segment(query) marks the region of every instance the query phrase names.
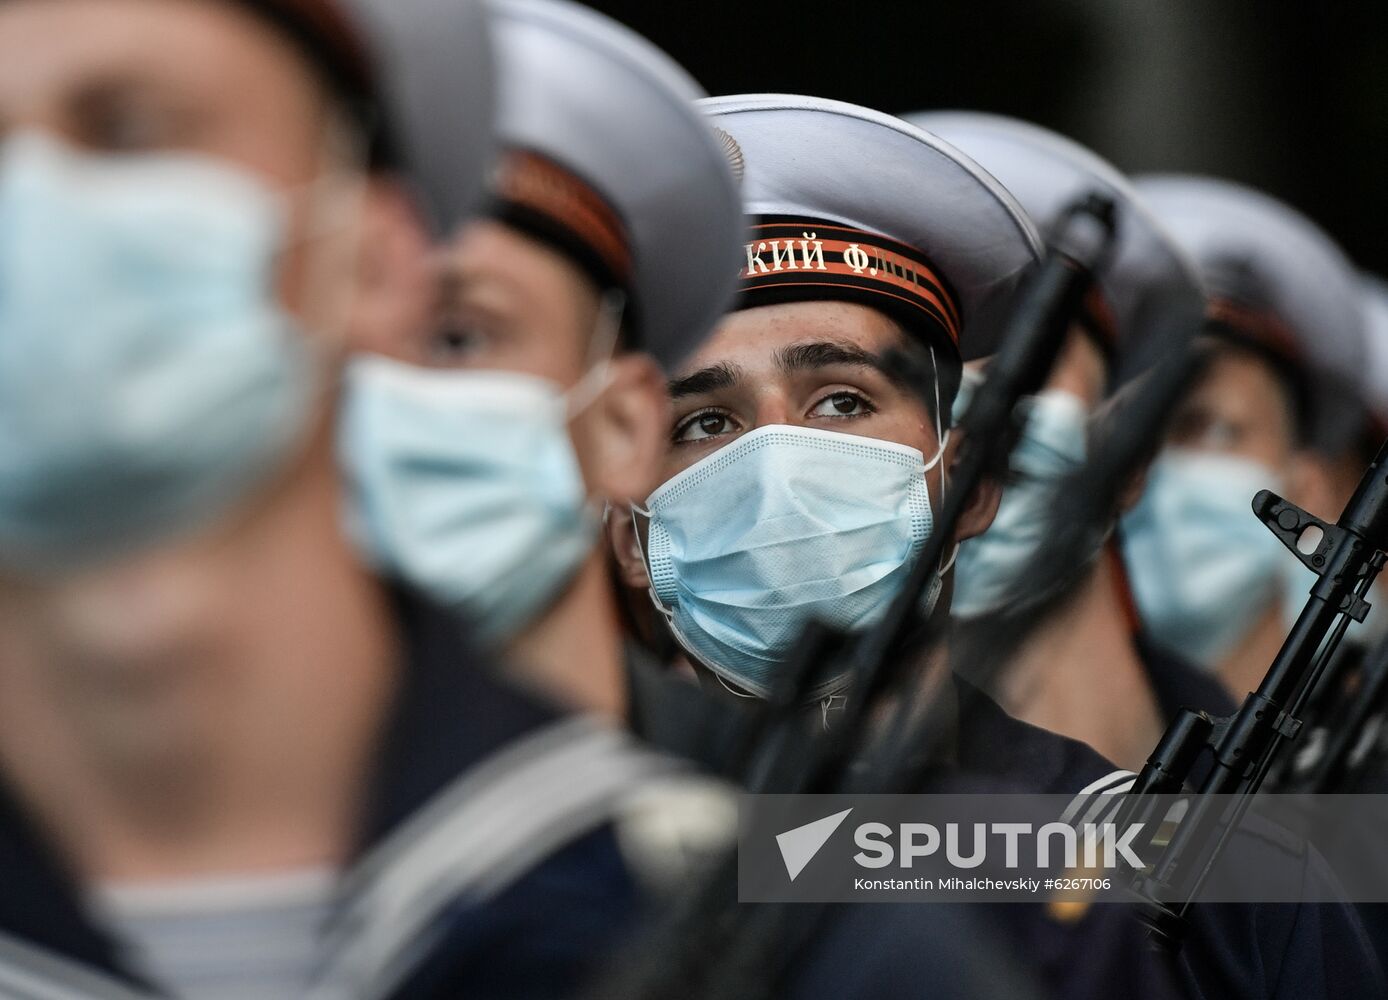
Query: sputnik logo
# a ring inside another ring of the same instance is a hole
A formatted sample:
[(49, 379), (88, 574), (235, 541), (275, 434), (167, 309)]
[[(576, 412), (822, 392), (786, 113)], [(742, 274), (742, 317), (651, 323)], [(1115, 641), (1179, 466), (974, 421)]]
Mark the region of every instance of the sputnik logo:
[(853, 810), (850, 808), (777, 835), (776, 839), (790, 880), (794, 881)]

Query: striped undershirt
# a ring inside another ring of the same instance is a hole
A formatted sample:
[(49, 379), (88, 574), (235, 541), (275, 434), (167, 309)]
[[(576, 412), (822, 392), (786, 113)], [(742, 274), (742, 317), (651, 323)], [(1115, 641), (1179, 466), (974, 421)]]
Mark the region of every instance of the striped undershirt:
[(319, 960), (324, 925), (331, 912), (338, 875), (329, 869), (308, 869), (279, 874), (171, 883), (106, 885), (89, 900), (99, 921), (124, 945), (130, 965), (169, 995), (185, 1000), (285, 1000), (302, 997)]

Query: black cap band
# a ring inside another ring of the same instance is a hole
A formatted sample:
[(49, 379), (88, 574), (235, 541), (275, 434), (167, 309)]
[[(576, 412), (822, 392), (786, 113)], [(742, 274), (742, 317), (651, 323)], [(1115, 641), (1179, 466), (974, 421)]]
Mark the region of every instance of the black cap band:
[(962, 323), (956, 298), (934, 266), (919, 251), (880, 234), (813, 219), (779, 216), (763, 216), (752, 219), (741, 270), (737, 308), (748, 308), (780, 302), (822, 299), (860, 302), (893, 315), (913, 329), (924, 329), (928, 336), (944, 340), (957, 354)]

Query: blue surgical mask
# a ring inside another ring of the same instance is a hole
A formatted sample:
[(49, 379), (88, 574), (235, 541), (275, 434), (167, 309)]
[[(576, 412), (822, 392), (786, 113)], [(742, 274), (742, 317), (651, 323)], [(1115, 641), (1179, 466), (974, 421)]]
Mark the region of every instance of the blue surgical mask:
[(1280, 596), (1290, 555), (1251, 511), (1252, 498), (1261, 489), (1282, 490), (1278, 474), (1260, 463), (1237, 456), (1178, 450), (1167, 451), (1152, 465), (1141, 501), (1122, 521), (1124, 555), (1140, 616), (1154, 638), (1212, 672)]
[(340, 454), (350, 482), (351, 531), (375, 566), (470, 614), (485, 642), (505, 643), (553, 601), (595, 548), (600, 520), (591, 507), (567, 425), (586, 400), (574, 402), (579, 393), (589, 395), (590, 379), (567, 396), (558, 384), (534, 376), (500, 371), (433, 370), (366, 355), (350, 363), (340, 433)]
[[(813, 619), (848, 632), (866, 629), (878, 622), (898, 593), (934, 525), (925, 473), (940, 462), (944, 446), (929, 463), (917, 449), (866, 437), (793, 426), (773, 425), (755, 429), (676, 476), (651, 495), (640, 514), (650, 519), (645, 555), (652, 595), (682, 647), (729, 684), (763, 697), (771, 694), (777, 672), (803, 628)], [(811, 696), (818, 699), (842, 690), (849, 678), (843, 668), (835, 667), (816, 680)], [(922, 612), (928, 615), (941, 589), (938, 573)]]
[(280, 197), (247, 174), (213, 160), (184, 154), (113, 157), (84, 155), (38, 133), (18, 133), (0, 145), (0, 566), (23, 572), (61, 572), (196, 529), (235, 506), (284, 466), (308, 431), (323, 379), (307, 341), (275, 301), (273, 269), (284, 242), (285, 209)]
[[(1017, 577), (1044, 542), (1056, 516), (1054, 506), (1061, 483), (1085, 463), (1087, 414), (1082, 400), (1067, 392), (1049, 389), (1024, 402), (1025, 412), (1022, 433), (1009, 459), (1009, 475), (997, 515), (986, 533), (962, 543), (959, 553), (951, 611), (957, 618), (979, 617), (1002, 608)], [(963, 412), (956, 404), (956, 421)]]

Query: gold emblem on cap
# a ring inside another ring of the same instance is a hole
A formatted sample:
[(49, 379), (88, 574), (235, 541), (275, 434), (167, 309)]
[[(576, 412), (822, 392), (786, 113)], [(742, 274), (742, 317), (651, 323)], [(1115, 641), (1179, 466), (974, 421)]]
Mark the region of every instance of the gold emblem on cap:
[(740, 146), (730, 134), (720, 128), (715, 127), (714, 131), (718, 138), (733, 174), (738, 183), (741, 184), (745, 175), (745, 158)]

